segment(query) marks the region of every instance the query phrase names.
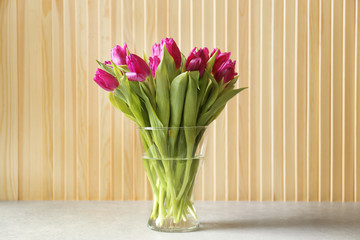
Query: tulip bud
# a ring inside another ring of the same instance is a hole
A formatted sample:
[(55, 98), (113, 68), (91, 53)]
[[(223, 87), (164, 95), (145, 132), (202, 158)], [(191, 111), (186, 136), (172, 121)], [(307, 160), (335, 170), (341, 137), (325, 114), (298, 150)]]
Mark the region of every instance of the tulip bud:
[(146, 62), (141, 58), (138, 56), (134, 54), (129, 54), (131, 55), (126, 56), (126, 63), (130, 71), (126, 73), (127, 78), (132, 81), (137, 81), (141, 82), (145, 80), (149, 75), (150, 73), (150, 69)]
[(160, 58), (156, 56), (151, 57), (149, 59), (149, 63), (153, 78), (155, 77), (155, 75), (157, 68), (160, 63)]
[(119, 83), (117, 79), (114, 76), (99, 68), (98, 68), (95, 75), (94, 80), (100, 87), (107, 91), (112, 91), (116, 89), (118, 87)]
[(218, 69), (216, 73), (214, 74), (214, 78), (215, 78), (217, 82), (219, 82), (223, 79), (224, 79), (224, 83), (226, 83), (232, 80), (237, 74), (235, 71), (235, 65), (236, 61), (232, 61), (229, 59), (221, 65)]
[(167, 50), (174, 60), (176, 68), (177, 69), (180, 67), (181, 63), (181, 53), (176, 43), (173, 39), (173, 38), (165, 38), (161, 40), (160, 44), (154, 44), (152, 48), (152, 57), (149, 58), (149, 64), (152, 72), (152, 76), (155, 77), (156, 72), (158, 65), (159, 65), (163, 55), (163, 48), (165, 44), (165, 46)]
[(172, 57), (173, 57), (175, 64), (175, 65), (177, 69), (180, 67), (181, 63), (181, 54), (179, 49), (176, 43), (173, 39), (174, 38), (164, 38), (163, 40), (162, 38), (160, 45), (163, 47), (165, 45), (167, 50)]
[(207, 63), (207, 62), (209, 59), (209, 52), (207, 48), (206, 47), (202, 49), (200, 48), (197, 52), (195, 47), (189, 55), (186, 62), (186, 70), (189, 71), (199, 71), (200, 75), (200, 77), (202, 76), (205, 70)]
[(113, 62), (117, 65), (125, 65), (126, 63), (127, 48), (127, 44), (125, 42), (123, 48), (118, 45), (115, 46), (111, 51), (111, 58)]
[(228, 52), (221, 53), (220, 49), (214, 48), (211, 54), (212, 57), (214, 53), (215, 55), (216, 50), (218, 50), (218, 53), (216, 57), (215, 62), (212, 69), (212, 73), (215, 74), (218, 70), (221, 65), (228, 60), (229, 60), (231, 54), (232, 53)]

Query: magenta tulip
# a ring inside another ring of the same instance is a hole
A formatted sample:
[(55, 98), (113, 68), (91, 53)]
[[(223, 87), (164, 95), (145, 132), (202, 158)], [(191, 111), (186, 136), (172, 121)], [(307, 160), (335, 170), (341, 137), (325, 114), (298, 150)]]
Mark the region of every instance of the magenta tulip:
[(197, 52), (195, 47), (189, 55), (186, 62), (186, 70), (189, 71), (199, 71), (200, 75), (200, 77), (202, 76), (205, 70), (207, 63), (207, 62), (209, 59), (209, 52), (207, 48), (206, 47), (202, 49), (200, 48)]
[(132, 81), (137, 81), (141, 82), (145, 80), (149, 75), (150, 73), (150, 69), (146, 62), (141, 58), (138, 56), (134, 54), (129, 54), (131, 55), (126, 56), (126, 63), (130, 71), (126, 73), (127, 78)]
[(95, 75), (94, 80), (100, 87), (107, 91), (112, 91), (116, 89), (118, 87), (119, 83), (117, 79), (114, 76), (99, 68), (98, 68)]
[(180, 67), (181, 63), (181, 53), (175, 41), (171, 38), (165, 38), (161, 40), (160, 44), (154, 44), (152, 48), (152, 57), (149, 58), (149, 64), (152, 72), (152, 76), (155, 77), (156, 72), (158, 65), (159, 65), (162, 58), (163, 52), (163, 47), (165, 46), (170, 55), (173, 57), (177, 70)]
[(157, 68), (160, 63), (160, 58), (156, 56), (151, 57), (149, 59), (149, 63), (153, 78), (155, 77), (155, 75)]
[(117, 65), (125, 65), (126, 63), (127, 49), (127, 45), (128, 44), (124, 43), (124, 47), (123, 48), (118, 45), (115, 46), (111, 51), (111, 58), (113, 62)]
[(169, 53), (173, 58), (177, 69), (180, 67), (181, 63), (181, 54), (179, 49), (176, 43), (173, 38), (164, 38), (163, 40), (162, 38), (160, 45), (163, 47), (165, 45), (167, 50)]
[(160, 60), (162, 56), (162, 46), (159, 44), (157, 44), (155, 43), (152, 48), (152, 57), (157, 56)]
[(229, 60), (231, 54), (232, 53), (228, 52), (221, 53), (220, 49), (214, 48), (211, 54), (212, 57), (215, 53), (217, 49), (218, 51), (218, 53), (216, 57), (215, 62), (213, 66), (212, 73), (215, 74), (223, 63)]
[(221, 65), (218, 69), (216, 73), (214, 74), (214, 78), (215, 78), (217, 82), (219, 82), (223, 79), (224, 79), (224, 83), (226, 83), (232, 80), (237, 74), (235, 71), (235, 65), (236, 61), (232, 61), (229, 59)]

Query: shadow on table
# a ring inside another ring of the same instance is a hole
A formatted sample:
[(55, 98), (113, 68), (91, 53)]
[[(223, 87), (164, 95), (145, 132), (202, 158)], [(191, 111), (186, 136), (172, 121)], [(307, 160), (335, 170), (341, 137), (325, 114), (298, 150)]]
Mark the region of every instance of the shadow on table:
[(201, 224), (200, 230), (217, 230), (240, 229), (263, 228), (309, 228), (320, 227), (324, 228), (331, 229), (341, 226), (349, 227), (351, 225), (357, 226), (355, 225), (359, 224), (352, 221), (343, 221), (340, 219), (311, 218), (302, 218), (296, 217), (298, 218), (282, 219), (249, 219), (229, 221), (228, 220), (224, 221), (213, 222), (209, 221), (202, 221)]

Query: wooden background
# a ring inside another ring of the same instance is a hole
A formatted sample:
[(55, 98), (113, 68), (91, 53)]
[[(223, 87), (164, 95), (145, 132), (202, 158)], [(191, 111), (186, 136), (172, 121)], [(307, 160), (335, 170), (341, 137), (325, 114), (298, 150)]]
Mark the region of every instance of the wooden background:
[(350, 201), (360, 201), (360, 150), (359, 43), (359, 1), (349, 0), (213, 0), (117, 0), (0, 0), (0, 102), (0, 199), (67, 199), (134, 200), (151, 199), (151, 191), (140, 159), (141, 148), (134, 124), (109, 104), (107, 96), (92, 80), (97, 66), (95, 60), (109, 60), (111, 47), (126, 41), (131, 51), (142, 55), (143, 48), (149, 56), (153, 43), (166, 36), (173, 36), (186, 56), (193, 46), (207, 46), (210, 50), (215, 46), (232, 53), (232, 58), (237, 60), (237, 70), (241, 76), (238, 85), (251, 87), (231, 101), (224, 112), (209, 130), (210, 138), (206, 160), (199, 176), (194, 198), (201, 200)]

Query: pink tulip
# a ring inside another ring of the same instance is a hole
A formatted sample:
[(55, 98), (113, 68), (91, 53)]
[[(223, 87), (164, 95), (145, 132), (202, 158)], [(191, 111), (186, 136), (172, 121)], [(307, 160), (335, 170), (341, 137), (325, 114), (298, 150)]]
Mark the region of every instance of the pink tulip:
[(163, 40), (162, 38), (160, 45), (163, 47), (165, 45), (167, 50), (169, 53), (173, 58), (177, 69), (180, 67), (181, 63), (181, 54), (179, 49), (176, 43), (173, 39), (174, 38), (164, 38)]
[(115, 77), (103, 70), (99, 68), (98, 68), (95, 75), (94, 80), (100, 87), (107, 91), (111, 91), (115, 90), (118, 86), (119, 85), (118, 81)]
[(157, 44), (155, 43), (152, 48), (152, 54), (153, 58), (155, 56), (157, 56), (160, 60), (162, 56), (162, 46), (159, 45), (161, 44)]
[(117, 65), (122, 65), (126, 64), (127, 46), (126, 42), (125, 44), (124, 42), (124, 46), (123, 48), (118, 45), (115, 46), (111, 51), (111, 58), (113, 62)]
[(222, 64), (228, 60), (229, 60), (231, 54), (232, 53), (228, 52), (221, 53), (220, 49), (214, 48), (211, 54), (212, 57), (215, 53), (217, 49), (218, 51), (218, 53), (216, 57), (215, 62), (213, 66), (212, 73), (215, 74), (218, 70)]
[(235, 65), (236, 61), (232, 61), (229, 59), (221, 65), (218, 69), (216, 73), (214, 74), (214, 78), (215, 78), (217, 82), (219, 82), (223, 79), (224, 79), (224, 83), (226, 83), (232, 80), (237, 74), (235, 71)]
[(155, 77), (155, 75), (157, 68), (160, 63), (160, 58), (156, 56), (151, 57), (149, 59), (149, 63), (153, 78)]
[(209, 52), (207, 48), (206, 47), (202, 49), (200, 48), (197, 52), (195, 47), (190, 53), (187, 59), (186, 64), (186, 70), (189, 71), (194, 71), (198, 70), (200, 74), (200, 78), (202, 76), (205, 70), (207, 63), (207, 62), (209, 59)]
[(155, 77), (156, 72), (158, 65), (159, 65), (162, 58), (163, 52), (163, 46), (165, 45), (166, 48), (169, 53), (173, 58), (177, 69), (180, 67), (181, 63), (181, 54), (179, 49), (176, 43), (173, 39), (173, 38), (165, 38), (161, 40), (160, 44), (154, 44), (152, 48), (152, 57), (149, 58), (149, 64), (152, 72), (152, 76)]
[(126, 63), (130, 71), (126, 73), (127, 78), (132, 81), (137, 81), (141, 82), (145, 80), (149, 75), (150, 73), (150, 69), (146, 62), (141, 58), (138, 56), (134, 54), (129, 54), (131, 55), (126, 56)]

